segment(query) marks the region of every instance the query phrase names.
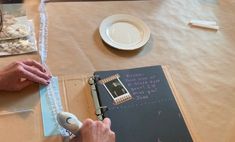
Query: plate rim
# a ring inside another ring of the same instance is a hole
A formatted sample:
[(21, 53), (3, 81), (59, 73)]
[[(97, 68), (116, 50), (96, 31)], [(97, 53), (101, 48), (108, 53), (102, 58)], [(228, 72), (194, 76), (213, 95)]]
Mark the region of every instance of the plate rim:
[[(109, 16), (102, 20), (102, 21), (99, 27), (99, 32), (102, 39), (105, 43), (114, 48), (121, 50), (134, 50), (138, 49), (142, 47), (149, 41), (151, 33), (149, 28), (145, 22), (137, 17), (127, 14), (115, 14), (110, 16)], [(107, 26), (107, 24), (114, 23), (116, 21), (122, 21), (120, 20), (128, 21), (137, 25), (143, 30), (143, 36), (142, 41), (141, 41), (134, 45), (136, 47), (127, 48), (123, 47), (112, 41), (112, 39), (108, 38), (107, 29), (110, 26)]]

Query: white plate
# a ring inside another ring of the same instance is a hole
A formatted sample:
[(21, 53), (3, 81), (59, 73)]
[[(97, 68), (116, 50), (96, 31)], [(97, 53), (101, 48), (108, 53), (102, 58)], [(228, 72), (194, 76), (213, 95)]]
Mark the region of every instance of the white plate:
[(115, 48), (123, 50), (132, 50), (137, 49), (145, 45), (149, 39), (150, 37), (150, 31), (147, 25), (141, 20), (133, 16), (124, 14), (116, 14), (118, 15), (113, 15), (108, 17), (103, 20), (99, 28), (99, 31), (102, 38), (107, 44)]

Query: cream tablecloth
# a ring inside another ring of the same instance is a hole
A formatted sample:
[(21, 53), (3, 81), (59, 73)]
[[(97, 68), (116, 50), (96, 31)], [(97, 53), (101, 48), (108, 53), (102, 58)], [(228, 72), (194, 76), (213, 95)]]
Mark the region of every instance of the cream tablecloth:
[[(196, 0), (192, 1), (184, 0), (150, 0), (148, 1), (81, 2), (73, 2), (47, 3), (47, 9), (49, 20), (48, 53), (48, 58), (47, 63), (52, 73), (60, 77), (60, 89), (65, 109), (74, 113), (82, 120), (88, 117), (96, 118), (93, 113), (94, 109), (89, 92), (89, 87), (86, 82), (87, 77), (97, 70), (103, 70), (118, 69), (138, 67), (149, 65), (168, 65), (177, 90), (183, 102), (182, 106), (187, 114), (186, 116), (192, 126), (192, 130), (197, 141), (206, 142), (235, 142), (235, 68), (234, 64), (235, 60), (235, 17), (235, 0)], [(103, 43), (98, 32), (99, 25), (104, 18), (111, 15), (121, 13), (129, 14), (144, 20), (151, 30), (151, 37), (148, 43), (141, 49), (134, 51), (120, 51), (112, 48)], [(16, 128), (12, 135), (19, 135), (24, 133), (25, 129), (36, 138), (32, 140), (26, 136), (19, 137), (24, 141), (58, 141), (59, 137), (44, 138), (42, 127), (40, 107), (40, 102), (36, 85), (26, 89), (19, 93), (13, 93), (0, 92), (1, 96), (0, 101), (0, 112), (6, 111), (26, 110), (27, 116), (35, 119), (27, 121), (35, 125)], [(191, 19), (213, 20), (218, 22), (220, 29), (216, 31), (191, 27), (187, 24)], [(2, 66), (16, 59), (31, 58), (38, 59), (38, 55), (25, 55), (21, 56), (0, 58), (0, 64)], [(37, 2), (28, 2), (29, 11), (35, 11), (28, 14), (32, 17), (38, 20), (37, 6)], [(11, 131), (0, 125), (1, 131)], [(23, 121), (16, 119), (24, 125)], [(13, 141), (15, 137), (9, 138)]]

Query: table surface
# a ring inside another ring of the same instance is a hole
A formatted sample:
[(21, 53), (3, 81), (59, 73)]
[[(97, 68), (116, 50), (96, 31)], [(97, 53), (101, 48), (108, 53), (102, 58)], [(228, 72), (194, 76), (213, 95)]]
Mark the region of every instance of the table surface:
[[(92, 105), (91, 98), (85, 94), (89, 93), (89, 88), (86, 84), (86, 78), (95, 71), (100, 70), (122, 69), (153, 65), (167, 65), (172, 76), (173, 80), (178, 92), (182, 99), (184, 110), (187, 111), (187, 119), (190, 121), (194, 135), (198, 141), (207, 142), (231, 142), (235, 141), (235, 80), (234, 76), (235, 72), (235, 68), (234, 64), (235, 60), (235, 30), (234, 26), (235, 0), (229, 0), (218, 1), (214, 0), (196, 0), (192, 1), (184, 0), (148, 0), (144, 1), (72, 2), (47, 3), (47, 10), (49, 22), (48, 49), (48, 56), (47, 63), (52, 73), (60, 77), (60, 89), (63, 102), (65, 109), (74, 113), (82, 120), (88, 117), (95, 118), (92, 112), (94, 109)], [(108, 16), (121, 13), (130, 14), (143, 20), (149, 27), (151, 31), (151, 37), (149, 41), (145, 46), (138, 50), (130, 51), (120, 51), (108, 46), (101, 40), (98, 29), (102, 20)], [(18, 120), (20, 126), (13, 131), (18, 135), (19, 130), (22, 134), (21, 141), (63, 141), (58, 137), (54, 137), (44, 138), (41, 118), (40, 101), (38, 93), (38, 86), (34, 85), (20, 92), (11, 93), (1, 92), (0, 105), (0, 109), (1, 113), (8, 111), (15, 115), (20, 109), (20, 113), (24, 110), (28, 117), (34, 118), (34, 122), (30, 119), (24, 120), (36, 125), (23, 127), (25, 122), (15, 117), (7, 116)], [(218, 31), (192, 27), (187, 24), (192, 19), (212, 20), (217, 22), (220, 27)], [(34, 18), (36, 29), (39, 29), (38, 1), (25, 0), (29, 18)], [(13, 61), (28, 58), (39, 60), (39, 54), (28, 54), (26, 55), (6, 57), (0, 59), (0, 68)], [(4, 128), (6, 139), (11, 130), (0, 125), (1, 132)], [(30, 134), (36, 137), (33, 140), (28, 137)], [(0, 115), (0, 124), (4, 118), (3, 115)], [(12, 141), (16, 139), (11, 137)], [(25, 132), (32, 132), (28, 134)]]

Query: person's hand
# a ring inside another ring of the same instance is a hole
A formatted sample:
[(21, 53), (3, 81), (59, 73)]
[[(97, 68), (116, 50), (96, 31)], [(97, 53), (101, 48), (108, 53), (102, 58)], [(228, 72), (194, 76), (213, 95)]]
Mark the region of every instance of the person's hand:
[(45, 85), (48, 85), (51, 77), (50, 73), (48, 73), (46, 69), (39, 63), (33, 60), (28, 60), (26, 61), (20, 61), (14, 62), (7, 66), (1, 70), (0, 71), (0, 90), (11, 91), (17, 91), (21, 90), (26, 87), (33, 83), (33, 82)]
[(106, 118), (102, 121), (104, 122), (98, 121), (94, 121), (90, 119), (85, 120), (82, 127), (80, 128), (79, 132), (79, 136), (72, 139), (70, 142), (115, 142), (115, 133), (110, 129), (111, 123), (110, 119), (108, 118)]

